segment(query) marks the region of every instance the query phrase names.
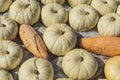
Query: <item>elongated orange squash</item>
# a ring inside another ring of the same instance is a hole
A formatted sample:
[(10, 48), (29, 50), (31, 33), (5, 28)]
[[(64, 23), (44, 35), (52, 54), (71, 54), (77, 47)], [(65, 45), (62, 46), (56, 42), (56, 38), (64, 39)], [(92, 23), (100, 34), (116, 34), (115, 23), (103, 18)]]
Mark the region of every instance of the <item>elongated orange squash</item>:
[(81, 47), (89, 51), (99, 54), (107, 56), (115, 56), (120, 55), (120, 38), (118, 37), (95, 37), (91, 38), (84, 38), (80, 39), (80, 47)]
[(46, 47), (41, 37), (40, 36), (30, 25), (23, 24), (20, 26), (19, 35), (26, 48), (34, 55), (38, 57), (41, 57), (46, 59), (48, 55)]

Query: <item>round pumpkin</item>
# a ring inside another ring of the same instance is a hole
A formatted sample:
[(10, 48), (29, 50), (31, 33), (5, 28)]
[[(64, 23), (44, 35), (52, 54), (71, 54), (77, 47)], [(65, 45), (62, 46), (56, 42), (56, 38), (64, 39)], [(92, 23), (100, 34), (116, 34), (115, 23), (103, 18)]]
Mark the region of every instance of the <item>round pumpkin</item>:
[(51, 63), (48, 61), (42, 58), (31, 58), (29, 59), (23, 63), (19, 70), (18, 77), (19, 75), (19, 80), (53, 80), (54, 74), (53, 68)]
[(75, 32), (67, 25), (65, 24), (60, 23), (62, 24), (55, 23), (57, 24), (52, 25), (46, 29), (43, 35), (43, 39), (46, 45), (50, 52), (51, 52), (55, 55), (59, 55), (57, 56), (64, 55), (65, 54), (73, 48), (75, 47), (77, 39), (76, 36)]
[(0, 80), (14, 80), (11, 74), (12, 73), (10, 73), (7, 71), (3, 69), (0, 69)]
[(18, 30), (18, 26), (17, 26), (16, 22), (9, 18), (5, 16), (0, 16), (0, 40), (12, 40), (16, 38)]
[(101, 16), (102, 16), (109, 13), (115, 12), (117, 7), (117, 4), (115, 0), (92, 0), (91, 5), (92, 6), (99, 12)]
[(41, 2), (45, 5), (51, 3), (58, 3), (62, 5), (64, 4), (65, 0), (41, 0)]
[(116, 56), (111, 58), (105, 63), (104, 72), (107, 80), (120, 80), (120, 56)]
[(70, 11), (69, 16), (69, 22), (72, 28), (77, 31), (87, 31), (95, 27), (99, 19), (99, 15), (96, 10), (92, 7), (88, 5), (84, 4), (80, 4), (82, 5), (79, 5), (75, 7)]
[(12, 0), (0, 0), (0, 12), (4, 12), (9, 9), (10, 5), (12, 4)]
[(105, 36), (120, 36), (120, 15), (116, 13), (108, 13), (110, 14), (105, 15), (102, 17), (100, 19), (97, 26), (98, 31), (100, 35)]
[(14, 20), (20, 24), (27, 24), (32, 25), (36, 23), (39, 19), (40, 15), (40, 8), (39, 3), (35, 0), (17, 0), (13, 2), (13, 3), (10, 7), (9, 12), (10, 18)]
[(98, 64), (96, 60), (92, 55), (91, 53), (83, 49), (74, 49), (69, 52), (63, 57), (62, 66), (64, 73), (70, 78), (77, 80), (87, 80), (91, 78), (92, 76), (93, 78), (93, 74), (94, 76), (98, 68)]
[(51, 3), (47, 5), (46, 5), (42, 8), (41, 15), (42, 21), (46, 27), (47, 27), (55, 23), (66, 23), (68, 19), (68, 13), (65, 9), (64, 7), (59, 4), (55, 3)]
[(91, 2), (91, 0), (67, 0), (69, 5), (72, 7), (74, 7), (80, 4), (90, 4)]
[(72, 80), (74, 79), (66, 78), (59, 78), (57, 79), (55, 80)]
[(19, 66), (19, 62), (20, 63), (23, 56), (23, 52), (21, 47), (19, 45), (12, 41), (8, 40), (2, 40), (4, 41), (0, 41), (0, 68), (6, 69), (7, 70), (11, 70), (17, 67), (18, 64)]

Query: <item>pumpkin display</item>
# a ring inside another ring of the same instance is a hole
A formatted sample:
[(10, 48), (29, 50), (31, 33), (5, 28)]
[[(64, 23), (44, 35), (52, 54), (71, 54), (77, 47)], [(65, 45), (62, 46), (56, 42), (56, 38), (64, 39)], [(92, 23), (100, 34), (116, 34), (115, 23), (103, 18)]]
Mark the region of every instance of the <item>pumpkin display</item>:
[(68, 19), (68, 13), (65, 9), (64, 7), (59, 4), (55, 3), (51, 3), (47, 5), (46, 5), (42, 8), (41, 15), (42, 21), (46, 27), (47, 27), (55, 23), (66, 23)]
[(69, 5), (72, 7), (74, 7), (80, 4), (90, 4), (91, 2), (91, 0), (67, 0)]
[(61, 56), (59, 55), (64, 55), (73, 48), (75, 47), (77, 39), (76, 36), (75, 32), (67, 25), (62, 23), (61, 24), (55, 23), (57, 24), (52, 25), (46, 29), (43, 35), (43, 39), (46, 45), (50, 52), (51, 52), (55, 55)]
[(15, 1), (14, 1), (12, 5), (10, 7), (9, 12), (10, 18), (16, 21), (17, 23), (22, 24), (27, 24), (32, 25), (36, 23), (39, 19), (40, 15), (40, 8), (39, 3), (35, 0), (17, 0)]
[(6, 16), (0, 16), (0, 40), (12, 40), (16, 38), (18, 30), (18, 26), (17, 26), (16, 22)]
[(84, 4), (80, 4), (82, 5), (79, 5), (75, 7), (70, 11), (69, 16), (69, 22), (72, 28), (77, 31), (87, 31), (95, 27), (99, 19), (99, 15), (96, 10), (92, 7), (88, 5)]
[(92, 76), (93, 78), (93, 74), (94, 76), (98, 68), (98, 64), (96, 60), (92, 55), (91, 53), (83, 49), (74, 49), (69, 52), (63, 57), (62, 66), (64, 73), (70, 78), (77, 80), (87, 80), (91, 78)]
[(92, 0), (91, 5), (92, 6), (99, 12), (101, 16), (102, 16), (109, 13), (115, 12), (117, 7), (117, 4), (115, 0)]
[(2, 40), (4, 41), (0, 41), (0, 68), (8, 70), (11, 70), (17, 67), (18, 64), (19, 66), (19, 62), (20, 63), (23, 56), (23, 52), (21, 47), (16, 43), (12, 41), (8, 40)]
[(4, 12), (9, 9), (10, 5), (12, 4), (12, 0), (0, 0), (0, 12)]
[(120, 56), (116, 56), (111, 58), (105, 63), (104, 72), (107, 80), (120, 80), (120, 67), (119, 69), (120, 65)]
[(7, 71), (3, 69), (0, 69), (0, 80), (14, 80), (11, 74), (12, 73), (10, 73)]
[(120, 15), (116, 13), (110, 13), (108, 14), (107, 14), (100, 18), (100, 19), (97, 26), (98, 31), (100, 35), (105, 36), (120, 36)]
[(41, 0), (41, 2), (45, 5), (51, 3), (58, 3), (62, 5), (63, 3), (64, 5), (65, 0)]
[(29, 59), (22, 64), (19, 70), (18, 77), (19, 75), (19, 80), (53, 80), (54, 74), (53, 68), (51, 63), (48, 61), (42, 58), (31, 58)]
[(66, 78), (59, 78), (57, 79), (55, 80), (72, 80), (74, 79)]
[(48, 55), (47, 50), (45, 44), (42, 39), (42, 37), (33, 29), (35, 28), (33, 28), (29, 25), (23, 24), (20, 26), (19, 33), (20, 37), (23, 43), (28, 50), (34, 55), (38, 57), (41, 57), (47, 59)]

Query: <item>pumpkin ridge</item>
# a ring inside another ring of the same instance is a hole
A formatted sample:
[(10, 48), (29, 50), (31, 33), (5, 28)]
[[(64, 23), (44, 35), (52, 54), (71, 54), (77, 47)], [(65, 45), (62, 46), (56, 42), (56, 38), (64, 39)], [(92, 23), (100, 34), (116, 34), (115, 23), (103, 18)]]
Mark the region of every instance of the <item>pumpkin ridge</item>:
[[(39, 75), (40, 73), (38, 71), (37, 64), (36, 66), (37, 59), (34, 59), (34, 63), (36, 70), (35, 69), (34, 72), (36, 75), (37, 75), (37, 79), (39, 80)], [(37, 70), (38, 73), (36, 74), (36, 72)]]

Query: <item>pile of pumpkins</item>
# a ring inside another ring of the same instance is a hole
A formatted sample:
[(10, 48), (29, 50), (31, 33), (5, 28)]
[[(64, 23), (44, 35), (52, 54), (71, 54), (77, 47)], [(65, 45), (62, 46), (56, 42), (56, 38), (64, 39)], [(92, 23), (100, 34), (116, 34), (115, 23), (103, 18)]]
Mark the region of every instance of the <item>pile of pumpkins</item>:
[[(0, 13), (4, 14), (7, 10), (9, 12), (8, 16), (1, 15), (0, 18), (0, 80), (14, 80), (12, 76), (7, 70), (12, 70), (16, 68), (20, 63), (24, 55), (23, 52), (22, 48), (18, 44), (13, 41), (16, 37), (18, 35), (25, 46), (35, 57), (31, 58), (27, 60), (21, 65), (19, 70), (18, 72), (18, 76), (19, 80), (54, 80), (54, 70), (50, 61), (46, 59), (49, 57), (48, 52), (50, 52), (54, 55), (59, 56), (63, 56), (62, 64), (62, 68), (64, 72), (68, 78), (60, 78), (56, 80), (87, 80), (93, 77), (96, 73), (98, 69), (98, 63), (96, 59), (92, 54), (92, 52), (90, 52), (84, 49), (80, 48), (76, 48), (77, 41), (77, 37), (76, 32), (83, 32), (88, 31), (96, 27), (97, 25), (97, 30), (100, 35), (102, 36), (119, 37), (120, 35), (120, 0), (66, 0), (66, 1), (72, 9), (69, 12), (63, 5), (65, 4), (65, 0), (30, 0), (0, 0)], [(120, 56), (114, 56), (109, 59), (105, 64), (104, 72), (107, 80), (120, 80), (120, 67), (119, 69), (120, 61)], [(40, 19), (46, 28), (43, 34), (43, 37), (40, 36), (32, 26), (38, 22)], [(42, 5), (38, 4), (42, 2)]]

